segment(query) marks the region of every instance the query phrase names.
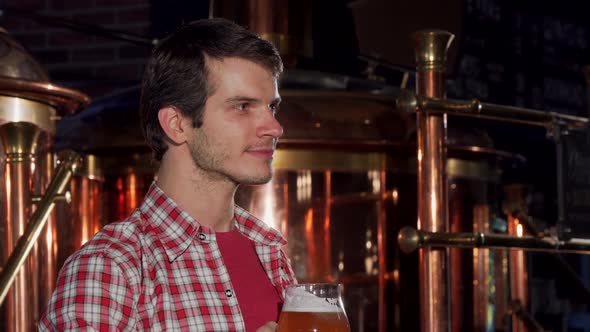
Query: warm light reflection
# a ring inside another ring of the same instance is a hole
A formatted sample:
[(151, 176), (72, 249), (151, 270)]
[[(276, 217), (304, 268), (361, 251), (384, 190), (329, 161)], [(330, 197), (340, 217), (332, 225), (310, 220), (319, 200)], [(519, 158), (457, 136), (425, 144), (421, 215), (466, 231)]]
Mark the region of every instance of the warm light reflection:
[(140, 195), (138, 195), (138, 182), (137, 175), (133, 173), (127, 175), (125, 183), (126, 187), (125, 195), (126, 199), (125, 206), (125, 215), (129, 214), (139, 205), (139, 201)]
[(297, 201), (299, 202), (306, 201), (311, 199), (312, 189), (312, 180), (311, 171), (307, 170), (299, 171), (297, 175), (296, 185), (297, 187), (296, 191), (297, 195)]
[(519, 223), (518, 222), (519, 221), (515, 221), (517, 222), (516, 226), (516, 233), (517, 237), (522, 237), (523, 235), (523, 226)]
[(49, 219), (47, 223), (46, 240), (45, 244), (46, 243), (48, 248), (48, 252), (51, 252), (51, 247), (53, 243), (54, 234), (53, 233), (53, 227), (50, 226), (52, 226), (50, 221)]
[[(435, 192), (432, 192), (431, 195), (430, 199), (431, 207), (431, 216), (434, 218), (436, 218), (438, 212), (437, 209), (438, 201), (437, 196)], [(432, 220), (430, 221), (432, 225), (436, 225), (437, 220)]]
[[(11, 195), (11, 187), (12, 189), (10, 173), (9, 174), (8, 169), (5, 173), (6, 193), (6, 200), (9, 201), (10, 201)], [(9, 209), (10, 208), (10, 204), (7, 204), (7, 208)], [(8, 215), (10, 215), (9, 213)]]
[(377, 253), (378, 247), (374, 244), (373, 235), (371, 229), (367, 229), (365, 236), (366, 238), (365, 246), (366, 248), (364, 263), (365, 263), (365, 271), (367, 275), (376, 275), (378, 272), (378, 258)]
[(123, 179), (119, 177), (116, 182), (117, 196), (116, 217), (117, 221), (125, 218), (125, 196), (123, 183)]
[(421, 162), (423, 157), (423, 153), (421, 149), (418, 149), (417, 154), (417, 158), (419, 162)]
[(275, 203), (273, 192), (274, 184), (273, 180), (272, 180), (263, 187), (263, 198), (262, 196), (263, 203), (262, 220), (266, 223), (272, 228), (279, 229), (279, 225), (275, 217), (274, 211)]
[(373, 271), (373, 266), (374, 262), (372, 258), (373, 257), (367, 256), (365, 258), (365, 271), (367, 275), (371, 275)]
[(95, 199), (91, 200), (93, 208), (95, 219), (94, 226), (92, 232), (93, 235), (97, 233), (100, 229), (101, 226), (99, 221), (100, 219), (100, 204), (98, 201), (99, 196), (100, 197), (101, 193), (100, 189), (98, 186), (94, 186), (92, 191), (92, 195)]
[(308, 209), (306, 214), (305, 217), (305, 228), (306, 238), (308, 234), (313, 234), (313, 209), (311, 208), (309, 209)]
[(368, 171), (367, 176), (368, 179), (371, 184), (372, 189), (372, 193), (375, 194), (379, 193), (381, 189), (380, 172), (376, 170), (370, 170), (372, 171)]
[(89, 205), (89, 199), (88, 195), (89, 189), (89, 180), (86, 178), (82, 180), (81, 189), (82, 197), (80, 197), (81, 205), (79, 208), (81, 209), (81, 235), (80, 242), (82, 242), (77, 245), (81, 246), (88, 241), (89, 237), (89, 228), (92, 221), (90, 220), (88, 211)]
[(397, 207), (399, 196), (398, 190), (395, 187), (392, 192), (392, 199), (395, 207), (396, 205)]
[[(314, 233), (313, 216), (313, 209), (309, 208), (306, 213), (304, 219), (304, 230), (306, 247), (306, 251), (307, 257), (316, 257), (317, 251)], [(312, 278), (316, 276), (317, 272), (317, 267), (313, 264), (313, 260), (307, 260), (307, 273), (308, 277)]]

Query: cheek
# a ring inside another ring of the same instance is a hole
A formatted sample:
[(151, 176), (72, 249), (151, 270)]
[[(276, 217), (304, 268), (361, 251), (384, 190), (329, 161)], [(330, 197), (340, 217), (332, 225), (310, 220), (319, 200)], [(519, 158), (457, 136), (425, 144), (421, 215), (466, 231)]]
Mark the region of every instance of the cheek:
[(218, 119), (218, 121), (212, 121), (208, 123), (208, 126), (205, 130), (211, 145), (209, 149), (217, 150), (221, 153), (228, 154), (234, 154), (243, 152), (249, 144), (253, 144), (256, 139), (255, 130), (255, 126), (253, 123), (253, 119), (243, 115), (234, 114), (230, 114), (228, 118)]
[(209, 135), (207, 144), (204, 148), (208, 150), (213, 154), (217, 155), (221, 159), (228, 159), (241, 153), (241, 140), (235, 136), (235, 132), (231, 132), (230, 128), (227, 128), (216, 136)]
[(249, 127), (244, 124), (237, 125), (228, 124), (224, 128), (220, 129), (219, 135), (217, 136), (222, 143), (228, 145), (238, 146), (247, 144), (249, 140)]

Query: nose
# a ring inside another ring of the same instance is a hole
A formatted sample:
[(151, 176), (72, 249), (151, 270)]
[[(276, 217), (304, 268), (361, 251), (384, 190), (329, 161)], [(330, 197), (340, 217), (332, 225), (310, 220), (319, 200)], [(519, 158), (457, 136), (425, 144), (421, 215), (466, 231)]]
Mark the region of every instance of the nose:
[(280, 138), (283, 134), (283, 128), (276, 118), (271, 112), (267, 112), (263, 122), (258, 126), (257, 130), (257, 134), (260, 138), (264, 137)]

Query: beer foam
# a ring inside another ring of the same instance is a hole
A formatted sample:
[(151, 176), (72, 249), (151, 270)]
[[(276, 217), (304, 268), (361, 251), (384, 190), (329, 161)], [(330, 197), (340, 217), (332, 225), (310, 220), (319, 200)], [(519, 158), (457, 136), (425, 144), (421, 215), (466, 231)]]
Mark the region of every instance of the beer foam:
[(339, 312), (342, 310), (338, 305), (338, 299), (328, 299), (319, 297), (304, 290), (299, 288), (294, 288), (287, 291), (284, 304), (282, 311), (289, 312)]

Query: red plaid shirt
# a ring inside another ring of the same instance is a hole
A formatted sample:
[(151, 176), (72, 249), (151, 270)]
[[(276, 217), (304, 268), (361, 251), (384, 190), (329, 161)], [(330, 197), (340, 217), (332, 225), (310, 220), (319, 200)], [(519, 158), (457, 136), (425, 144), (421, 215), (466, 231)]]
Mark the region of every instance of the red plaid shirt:
[[(126, 330), (181, 331), (245, 331), (245, 326), (229, 275), (224, 264), (212, 229), (202, 226), (184, 211), (154, 183), (147, 194), (141, 206), (126, 220), (107, 225), (98, 234), (67, 260), (58, 277), (57, 287), (39, 324), (39, 331), (89, 330), (110, 331)], [(255, 250), (269, 279), (282, 297), (285, 286), (296, 282), (284, 250), (286, 241), (278, 232), (240, 208), (235, 207), (235, 219), (238, 230), (255, 242)]]

